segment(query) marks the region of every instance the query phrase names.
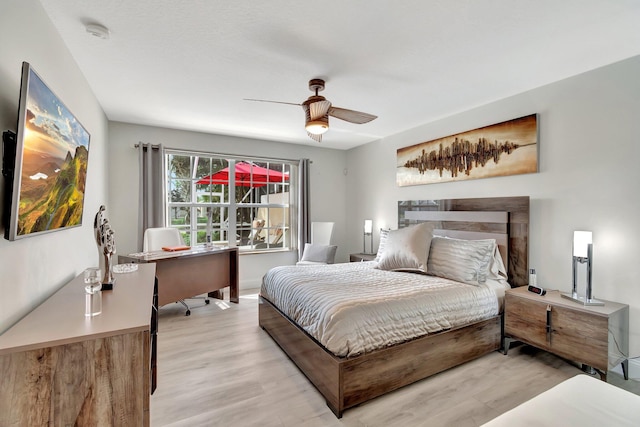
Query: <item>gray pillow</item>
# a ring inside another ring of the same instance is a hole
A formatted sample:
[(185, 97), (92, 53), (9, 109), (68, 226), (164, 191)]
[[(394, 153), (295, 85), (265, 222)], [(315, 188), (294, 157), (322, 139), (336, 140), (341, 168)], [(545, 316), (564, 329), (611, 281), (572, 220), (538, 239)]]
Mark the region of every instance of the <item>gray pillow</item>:
[(384, 270), (418, 272), (427, 273), (427, 263), (431, 242), (433, 229), (433, 225), (426, 223), (422, 223), (417, 225), (401, 229), (389, 231), (384, 246), (377, 268)]
[(308, 262), (321, 263), (332, 264), (334, 263), (337, 246), (335, 245), (317, 245), (306, 243), (305, 246), (302, 257), (301, 262)]
[(431, 242), (431, 247), (428, 262), (428, 270), (429, 274), (473, 285), (485, 284), (489, 272), (491, 263), (496, 252), (496, 241), (492, 239), (476, 240), (464, 240), (444, 237), (434, 236)]

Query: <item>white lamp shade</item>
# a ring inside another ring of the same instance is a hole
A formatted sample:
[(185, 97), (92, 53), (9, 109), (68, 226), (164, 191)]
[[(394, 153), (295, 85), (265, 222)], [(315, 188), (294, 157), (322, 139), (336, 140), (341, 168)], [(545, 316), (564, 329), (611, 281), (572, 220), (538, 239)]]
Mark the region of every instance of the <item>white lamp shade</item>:
[(573, 257), (579, 257), (586, 258), (588, 255), (588, 245), (592, 243), (592, 232), (588, 231), (574, 231), (573, 248)]
[(368, 219), (364, 221), (364, 233), (367, 234), (372, 234), (372, 220)]

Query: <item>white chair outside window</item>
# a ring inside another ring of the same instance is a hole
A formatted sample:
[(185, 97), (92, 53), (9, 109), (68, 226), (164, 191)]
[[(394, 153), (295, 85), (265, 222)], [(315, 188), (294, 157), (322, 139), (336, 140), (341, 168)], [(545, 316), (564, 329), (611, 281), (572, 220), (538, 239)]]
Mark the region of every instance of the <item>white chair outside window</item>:
[[(169, 227), (160, 227), (158, 228), (149, 228), (145, 230), (143, 242), (143, 251), (146, 252), (162, 250), (163, 247), (181, 246), (185, 244), (179, 231), (177, 228)], [(191, 314), (190, 308), (184, 300), (180, 300), (176, 302), (180, 302), (186, 309), (185, 315), (188, 316)], [(194, 299), (204, 299), (205, 303), (209, 305), (210, 301), (208, 297), (191, 297)]]
[(259, 219), (254, 219), (252, 222), (252, 228), (251, 232), (249, 236), (249, 244), (253, 246), (256, 244), (264, 241), (264, 238), (261, 234), (265, 225), (265, 220)]
[(332, 245), (335, 222), (311, 222), (311, 242), (306, 244), (303, 253), (301, 260), (296, 265), (306, 265), (333, 264), (335, 261), (335, 256), (337, 249), (337, 245)]

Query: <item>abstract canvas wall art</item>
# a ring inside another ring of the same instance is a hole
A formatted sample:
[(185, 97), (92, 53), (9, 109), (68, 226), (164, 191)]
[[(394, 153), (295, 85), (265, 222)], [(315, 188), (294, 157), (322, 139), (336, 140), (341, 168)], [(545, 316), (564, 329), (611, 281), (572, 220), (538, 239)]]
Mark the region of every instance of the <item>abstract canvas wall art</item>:
[(537, 113), (527, 116), (402, 148), (397, 150), (397, 169), (396, 180), (398, 186), (407, 186), (531, 173), (538, 172), (538, 136)]

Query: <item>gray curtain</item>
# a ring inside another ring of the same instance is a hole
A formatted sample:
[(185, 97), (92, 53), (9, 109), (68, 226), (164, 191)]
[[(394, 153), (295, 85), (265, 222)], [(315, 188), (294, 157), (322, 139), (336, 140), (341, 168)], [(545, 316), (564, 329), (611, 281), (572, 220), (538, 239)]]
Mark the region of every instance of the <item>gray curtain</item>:
[(299, 259), (301, 259), (304, 249), (305, 243), (309, 242), (310, 238), (309, 204), (309, 175), (310, 159), (301, 159), (299, 166), (299, 182), (298, 219), (298, 243)]
[(163, 178), (164, 174), (163, 161), (163, 149), (162, 145), (155, 145), (139, 143), (137, 146), (138, 150), (139, 166), (139, 189), (138, 224), (138, 250), (142, 252), (144, 231), (148, 228), (155, 227), (165, 227), (164, 217), (163, 192), (164, 185)]

